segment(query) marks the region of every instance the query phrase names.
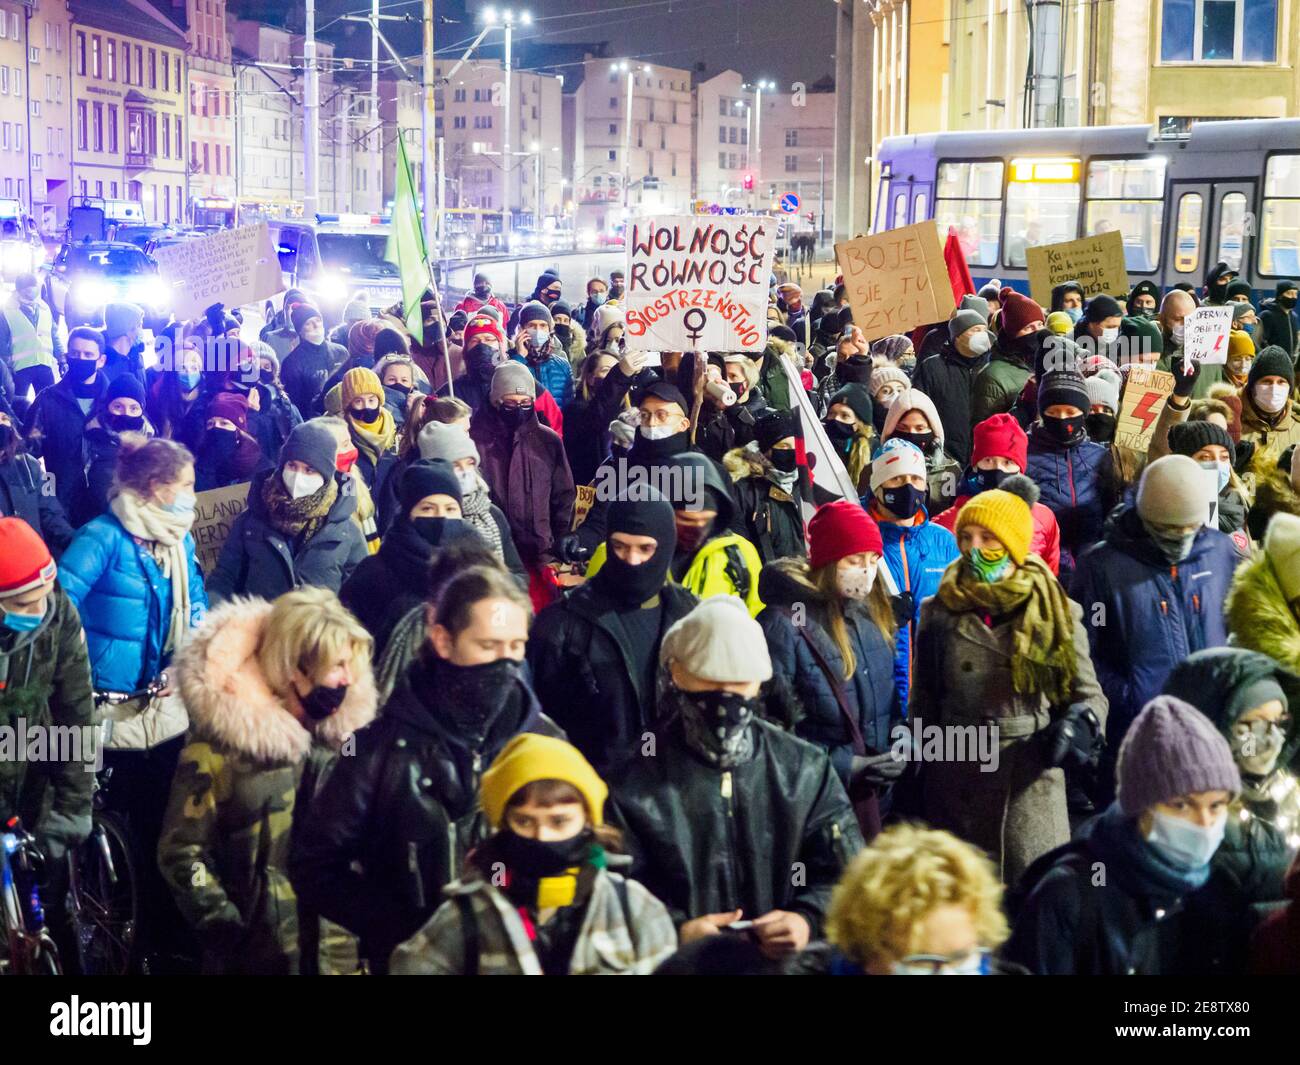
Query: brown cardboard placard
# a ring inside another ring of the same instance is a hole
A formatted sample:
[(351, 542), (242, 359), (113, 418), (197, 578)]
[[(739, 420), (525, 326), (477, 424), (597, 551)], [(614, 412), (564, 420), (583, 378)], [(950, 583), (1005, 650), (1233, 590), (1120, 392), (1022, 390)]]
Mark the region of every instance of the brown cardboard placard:
[(836, 258), (842, 274), (855, 324), (869, 341), (893, 334), (904, 333), (918, 326), (946, 320), (955, 305), (950, 281), (937, 228), (933, 222), (923, 222), (872, 235), (859, 237), (835, 245)]

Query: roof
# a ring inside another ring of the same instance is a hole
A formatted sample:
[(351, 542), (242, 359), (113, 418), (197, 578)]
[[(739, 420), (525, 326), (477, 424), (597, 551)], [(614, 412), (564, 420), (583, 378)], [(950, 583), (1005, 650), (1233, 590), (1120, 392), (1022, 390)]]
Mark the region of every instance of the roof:
[(134, 39), (150, 41), (170, 47), (184, 49), (187, 43), (184, 31), (146, 0), (119, 0), (111, 5), (98, 0), (67, 0), (73, 23), (106, 30)]

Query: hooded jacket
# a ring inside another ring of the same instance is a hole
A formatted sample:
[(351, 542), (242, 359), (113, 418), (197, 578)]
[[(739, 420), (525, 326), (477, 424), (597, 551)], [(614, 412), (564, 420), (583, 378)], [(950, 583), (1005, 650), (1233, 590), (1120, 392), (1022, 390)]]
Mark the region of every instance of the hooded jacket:
[[(46, 473), (52, 478), (55, 493), (66, 514), (73, 514), (86, 487), (83, 449), (85, 429), (91, 415), (83, 414), (70, 379), (65, 376), (56, 384), (40, 391), (26, 415), (25, 435), (31, 446), (30, 451), (42, 459)], [(96, 376), (96, 390), (90, 400), (91, 412), (99, 408), (108, 386), (107, 378), (101, 373)]]
[(19, 450), (10, 462), (0, 462), (0, 516), (22, 518), (40, 534), (57, 561), (75, 535), (56, 494), (48, 494), (43, 489), (45, 475), (37, 460)]
[(1258, 316), (1261, 324), (1260, 350), (1269, 345), (1278, 345), (1294, 358), (1300, 353), (1300, 331), (1297, 327), (1292, 311), (1281, 306), (1274, 297), (1261, 302)]
[(272, 606), (263, 600), (234, 600), (216, 609), (179, 658), (179, 683), (191, 721), (188, 741), (179, 758), (157, 848), (159, 866), (182, 913), (203, 946), (206, 972), (293, 975), (300, 971), (300, 933), (314, 947), (320, 931), (308, 928), (287, 874), (290, 840), (297, 809), (307, 805), (345, 739), (374, 718), (376, 695), (368, 666), (361, 669), (337, 712), (310, 728), (299, 722), (270, 688), (256, 655)]
[(441, 707), (427, 703), (415, 674), (428, 668), (418, 659), (406, 672), (376, 721), (356, 734), (354, 754), (338, 761), (294, 832), (289, 863), (291, 882), (306, 906), (362, 937), (364, 955), (381, 971), (394, 947), (415, 934), (438, 906), (440, 890), (460, 874), (466, 854), (489, 833), (477, 800), (481, 775), (511, 738), (524, 731), (556, 736), (560, 732), (545, 715), (520, 671), (516, 671), (512, 695), (478, 738), (462, 735)]
[(972, 412), (974, 381), (992, 359), (992, 351), (978, 357), (968, 358), (960, 354), (952, 341), (947, 340), (938, 353), (922, 360), (913, 375), (912, 387), (924, 392), (933, 401), (945, 433), (943, 448), (963, 469), (969, 462), (972, 444)]
[(1171, 670), (1195, 651), (1228, 644), (1222, 609), (1239, 558), (1230, 538), (1216, 529), (1201, 528), (1187, 557), (1177, 565), (1170, 564), (1144, 528), (1134, 506), (1124, 503), (1108, 518), (1104, 540), (1082, 553), (1069, 594), (1082, 606), (1094, 667), (1110, 705), (1107, 739), (1112, 750), (1116, 752), (1127, 728), (1148, 701), (1160, 692)]
[[(843, 658), (829, 631), (828, 603), (824, 594), (807, 579), (806, 568), (796, 560), (786, 558), (763, 567), (759, 590), (767, 606), (757, 618), (766, 638), (774, 674), (774, 690), (796, 706), (796, 735), (826, 750), (841, 781), (847, 789), (853, 752), (853, 738), (831, 680), (822, 669), (809, 643), (814, 643), (833, 674), (868, 748), (876, 754), (890, 750), (892, 728), (904, 718), (894, 681), (894, 645), (876, 624), (863, 605), (849, 601), (844, 604), (846, 633), (856, 662), (853, 675), (844, 679)], [(797, 603), (805, 607), (801, 625), (796, 626), (793, 612)]]
[(1226, 619), (1234, 645), (1257, 651), (1267, 655), (1292, 672), (1300, 672), (1300, 623), (1280, 587), (1272, 561), (1266, 553), (1260, 551), (1254, 558), (1240, 566), (1234, 575), (1226, 606)]
[(768, 472), (773, 469), (771, 460), (760, 452), (747, 447), (738, 447), (724, 456), (723, 465), (733, 480), (738, 522), (743, 528), (745, 537), (754, 545), (765, 564), (784, 557), (807, 555), (807, 545), (798, 480), (793, 484), (794, 494), (788, 494), (769, 479)]
[(247, 510), (237, 516), (207, 586), (214, 603), (239, 595), (255, 595), (269, 600), (304, 584), (338, 590), (367, 553), (365, 538), (353, 517), (358, 499), (338, 474), (339, 492), (322, 524), (309, 539), (290, 538), (272, 526), (262, 499), (262, 485), (267, 477), (279, 476), (277, 469), (255, 474), (249, 490)]
[(1076, 553), (1102, 538), (1106, 516), (1116, 500), (1117, 486), (1109, 448), (1087, 439), (1086, 432), (1070, 446), (1060, 446), (1036, 424), (1030, 429), (1026, 473), (1038, 486), (1041, 492), (1041, 502), (1053, 512), (1060, 527), (1060, 578), (1067, 587), (1073, 573)]

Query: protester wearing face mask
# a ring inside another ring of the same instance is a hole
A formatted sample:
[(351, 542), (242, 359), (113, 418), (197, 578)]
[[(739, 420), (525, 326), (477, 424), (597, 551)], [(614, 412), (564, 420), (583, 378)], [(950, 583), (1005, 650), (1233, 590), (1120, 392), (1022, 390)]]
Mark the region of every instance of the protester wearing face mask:
[(529, 653), (530, 665), (543, 706), (590, 761), (601, 770), (634, 753), (644, 730), (654, 722), (656, 666), (661, 637), (667, 628), (690, 611), (697, 601), (692, 593), (668, 578), (677, 543), (677, 529), (672, 504), (649, 486), (639, 500), (621, 497), (608, 503), (604, 563), (591, 579), (539, 613)]
[[(301, 587), (270, 603), (252, 598), (214, 609), (178, 661), (179, 686), (190, 718), (188, 741), (180, 756), (163, 818), (156, 860), (185, 920), (201, 942), (204, 973), (289, 975), (355, 971), (356, 944), (334, 942), (315, 916), (301, 912), (288, 876), (289, 834), (297, 811), (306, 809), (343, 744), (374, 718), (376, 699), (370, 664), (370, 637), (330, 591)], [(330, 964), (342, 946), (354, 962), (345, 968)], [(194, 854), (202, 854), (205, 876), (193, 876)]]
[(886, 443), (873, 461), (870, 483), (871, 495), (860, 501), (880, 528), (891, 584), (890, 593), (895, 597), (895, 616), (900, 621), (895, 646), (894, 681), (901, 705), (905, 706), (912, 670), (913, 637), (923, 601), (934, 594), (945, 569), (958, 552), (952, 532), (931, 522), (924, 504), (927, 488), (924, 453), (909, 441), (898, 439)]
[[(954, 533), (958, 516), (965, 503), (979, 493), (1001, 487), (1011, 477), (1024, 474), (1027, 458), (1028, 437), (1010, 414), (998, 414), (974, 427), (972, 461), (958, 485), (958, 495), (952, 505), (933, 519), (936, 524)], [(1060, 532), (1054, 513), (1035, 499), (1031, 506), (1033, 529), (1030, 550), (1045, 562), (1054, 574), (1059, 572)]]
[(347, 481), (337, 470), (338, 441), (327, 427), (313, 421), (296, 426), (282, 449), (275, 469), (255, 474), (249, 489), (247, 510), (236, 517), (208, 585), (214, 600), (226, 600), (238, 595), (254, 595), (271, 600), (296, 586), (313, 585), (336, 592), (367, 553), (364, 535), (353, 517), (357, 506), (357, 494), (345, 488)]
[(562, 410), (567, 407), (573, 396), (573, 376), (567, 352), (562, 351), (559, 342), (552, 339), (554, 326), (550, 311), (544, 303), (530, 302), (522, 306), (518, 313), (518, 332), (514, 360), (527, 366), (543, 387), (551, 393)]
[(869, 492), (872, 449), (877, 438), (873, 425), (873, 403), (867, 387), (859, 385), (846, 385), (832, 396), (823, 425), (831, 444), (836, 450), (860, 496)]
[(603, 278), (590, 278), (586, 285), (586, 301), (578, 316), (578, 320), (584, 327), (588, 334), (590, 334), (595, 313), (608, 300), (608, 284)]
[(1116, 346), (1121, 334), (1122, 308), (1117, 300), (1107, 294), (1098, 294), (1089, 299), (1073, 330), (1075, 341), (1090, 348), (1090, 354), (1100, 354), (1113, 358), (1117, 350)]
[(926, 457), (927, 475), (927, 510), (936, 513), (948, 506), (956, 498), (961, 474), (961, 467), (946, 450), (943, 425), (931, 399), (917, 388), (909, 388), (895, 397), (887, 413), (881, 436), (883, 442), (896, 437), (907, 440), (917, 446)]
[(445, 888), (449, 898), (417, 934), (394, 951), (389, 972), (398, 975), (636, 975), (650, 973), (676, 949), (678, 937), (664, 906), (639, 884), (612, 870), (628, 870), (632, 861), (621, 853), (621, 834), (603, 821), (607, 787), (577, 749), (560, 739), (526, 733), (511, 740), (484, 775), (480, 789), (481, 803), (493, 832), (468, 859), (462, 877)]
[(552, 318), (556, 352), (563, 355), (568, 361), (573, 374), (577, 374), (586, 356), (586, 334), (574, 320), (572, 309), (565, 300), (557, 300), (550, 308)]
[(140, 433), (147, 437), (155, 435), (144, 414), (145, 390), (134, 375), (126, 374), (111, 382), (95, 415), (87, 423), (85, 433), (86, 491), (80, 495), (72, 517), (75, 525), (80, 526), (108, 510), (108, 497), (113, 481), (122, 433)]
[(1068, 281), (1052, 287), (1049, 310), (1053, 312), (1063, 312), (1076, 324), (1083, 318), (1084, 308), (1084, 293), (1080, 284), (1075, 281)]
[(205, 429), (199, 443), (196, 464), (197, 491), (206, 491), (249, 481), (258, 469), (267, 466), (256, 439), (249, 431), (250, 414), (246, 397), (235, 393), (225, 392), (215, 395), (208, 404)]
[(103, 331), (104, 349), (106, 360), (102, 372), (110, 382), (125, 373), (133, 374), (143, 382), (143, 342), (139, 339), (143, 321), (143, 309), (132, 303), (108, 303), (104, 310), (105, 327)]
[(1085, 388), (1090, 402), (1084, 425), (1089, 439), (1104, 445), (1110, 445), (1114, 439), (1120, 402), (1121, 377), (1111, 370), (1102, 370), (1085, 378)]
[(444, 585), (426, 609), (426, 639), (374, 723), (357, 734), (354, 754), (337, 762), (311, 807), (296, 823), (289, 864), (293, 886), (307, 906), (359, 936), (371, 971), (385, 973), (393, 947), (414, 935), (439, 906), (441, 888), (461, 874), (467, 854), (483, 841), (489, 829), (477, 804), (481, 775), (512, 738), (521, 733), (558, 734), (555, 725), (542, 714), (522, 665), (529, 637), (530, 603), (508, 575), (495, 567), (477, 566), (464, 569)]
[[(1129, 726), (1147, 700), (1160, 691), (1171, 669), (1194, 651), (1227, 644), (1228, 634), (1222, 611), (1239, 557), (1230, 537), (1206, 525), (1212, 498), (1204, 471), (1186, 455), (1170, 455), (1149, 464), (1143, 472), (1134, 504), (1123, 503), (1107, 519), (1104, 539), (1080, 555), (1070, 595), (1082, 606), (1097, 674), (1110, 703), (1107, 739), (1112, 758)], [(1100, 790), (1104, 791), (1113, 762), (1104, 764)]]
[(906, 374), (893, 365), (876, 368), (870, 354), (870, 347), (857, 327), (852, 325), (850, 312), (846, 308), (838, 312), (829, 312), (827, 318), (839, 320), (832, 346), (833, 352), (825, 356), (823, 362), (828, 369), (817, 387), (817, 404), (820, 410), (827, 408), (831, 397), (845, 385), (853, 383), (871, 386), (874, 373), (886, 370), (901, 379), (905, 388), (910, 382)]
[(988, 326), (986, 301), (974, 296), (967, 296), (962, 299), (963, 309), (957, 310), (947, 324), (943, 343), (936, 354), (922, 359), (912, 378), (912, 386), (929, 396), (946, 431), (944, 448), (959, 465), (967, 464), (970, 455), (972, 390), (975, 378), (989, 362), (993, 338)]
[[(453, 382), (454, 395), (468, 404), (472, 410), (477, 410), (486, 403), (493, 373), (497, 367), (507, 360), (505, 339), (499, 323), (488, 315), (479, 314), (471, 316), (467, 324), (464, 335), (464, 353), (465, 373)], [(443, 389), (439, 394), (446, 394), (447, 390)]]
[(353, 441), (359, 452), (357, 466), (373, 495), (379, 495), (386, 477), (396, 461), (397, 424), (395, 418), (384, 402), (385, 394), (382, 384), (372, 369), (356, 368), (345, 374), (342, 385), (342, 401), (343, 413), (349, 425)]
[(55, 383), (59, 364), (64, 354), (59, 330), (55, 329), (50, 309), (40, 294), (40, 282), (34, 275), (24, 274), (15, 279), (13, 294), (0, 312), (0, 360), (8, 364), (13, 373), (15, 397), (25, 397), (31, 389), (34, 395)]
[(1245, 388), (1256, 354), (1255, 345), (1249, 333), (1243, 330), (1235, 328), (1229, 333), (1227, 362), (1224, 368), (1224, 379), (1239, 390)]
[(1295, 310), (1300, 289), (1295, 280), (1283, 280), (1277, 281), (1274, 298), (1262, 301), (1259, 316), (1261, 324), (1259, 342), (1260, 346), (1276, 345), (1280, 347), (1294, 359), (1300, 354), (1300, 329), (1296, 324)]
[(204, 355), (201, 339), (194, 337), (173, 343), (168, 339), (169, 349), (159, 349), (159, 363), (154, 370), (147, 392), (146, 417), (153, 426), (157, 435), (166, 439), (177, 439), (185, 433), (192, 422), (191, 413), (204, 397), (202, 391)]
[(1163, 344), (1162, 362), (1166, 368), (1173, 359), (1182, 360), (1185, 318), (1194, 311), (1197, 305), (1195, 298), (1188, 292), (1175, 288), (1166, 293), (1161, 302), (1156, 321), (1162, 330)]
[(728, 405), (720, 398), (708, 396), (708, 405), (701, 412), (702, 423), (696, 439), (702, 450), (712, 458), (721, 461), (727, 452), (736, 447), (743, 447), (754, 439), (756, 422), (770, 410), (760, 384), (760, 367), (754, 360), (741, 353), (728, 353), (722, 357), (722, 376), (735, 401)]
[[(1075, 839), (1040, 859), (1015, 889), (1023, 900), (1005, 955), (1038, 974), (1111, 975), (1159, 975), (1187, 971), (1183, 958), (1198, 947), (1181, 912), (1188, 897), (1204, 886), (1212, 874), (1211, 862), (1225, 833), (1229, 807), (1242, 785), (1229, 744), (1203, 714), (1179, 699), (1162, 694), (1149, 702), (1132, 726), (1118, 754), (1116, 801), (1101, 815), (1082, 826)], [(1107, 871), (1103, 882), (1095, 876), (1099, 867)]]
[(37, 531), (57, 559), (72, 539), (74, 532), (56, 495), (47, 491), (44, 472), (36, 458), (27, 452), (17, 427), (19, 423), (6, 402), (0, 397), (0, 517), (21, 518)]
[[(1169, 453), (1190, 456), (1202, 469), (1214, 471), (1217, 479), (1218, 511), (1217, 527), (1222, 533), (1231, 534), (1240, 532), (1246, 528), (1248, 506), (1245, 487), (1233, 469), (1237, 450), (1226, 429), (1212, 422), (1200, 420), (1185, 422), (1171, 427), (1168, 434)], [(1240, 554), (1249, 555), (1249, 536), (1243, 533), (1242, 537), (1235, 538)]]
[(773, 664), (775, 696), (791, 699), (796, 735), (826, 750), (841, 782), (854, 801), (864, 836), (869, 839), (878, 832), (882, 801), (887, 803), (888, 788), (905, 766), (890, 755), (892, 727), (902, 720), (902, 710), (892, 678), (896, 628), (888, 591), (877, 575), (884, 549), (878, 525), (856, 502), (840, 500), (820, 506), (809, 523), (809, 559), (782, 559), (764, 566), (759, 589), (767, 606), (759, 616)]
[(947, 567), (934, 597), (924, 604), (917, 632), (908, 718), (943, 727), (985, 723), (997, 729), (997, 749), (978, 757), (954, 761), (923, 761), (920, 767), (922, 809), (925, 822), (953, 832), (987, 851), (1004, 882), (1013, 883), (1035, 858), (1069, 839), (1064, 767), (1086, 769), (1098, 751), (1107, 708), (1091, 663), (1078, 605), (1071, 603), (1046, 564), (1031, 552), (1033, 485), (1024, 478), (1014, 477), (966, 502), (957, 518), (958, 557)]
[[(910, 387), (910, 381), (904, 373), (895, 366), (884, 366), (874, 370), (870, 370), (870, 361), (865, 359), (867, 371), (867, 382), (872, 399), (872, 425), (878, 437), (882, 431), (888, 412), (895, 398)], [(847, 366), (837, 366), (837, 371), (850, 368)]]
[(565, 413), (569, 428), (564, 438), (565, 450), (576, 484), (590, 484), (609, 449), (608, 424), (625, 406), (629, 392), (643, 371), (644, 356), (639, 353), (622, 354), (616, 350), (604, 350), (585, 357), (580, 366), (580, 383)]
[(738, 523), (765, 563), (784, 557), (806, 555), (806, 546), (802, 508), (804, 492), (799, 483), (795, 434), (797, 427), (795, 416), (790, 411), (771, 411), (756, 423), (754, 440), (748, 446), (734, 449), (725, 456), (723, 463), (733, 482), (738, 511)]
[(1151, 319), (1155, 317), (1161, 296), (1159, 287), (1152, 281), (1144, 279), (1135, 284), (1128, 295), (1126, 303), (1129, 316)]
[[(727, 935), (727, 926), (743, 919), (754, 923), (744, 932), (769, 960), (781, 959), (804, 948), (821, 930), (834, 882), (863, 842), (847, 797), (826, 754), (761, 719), (762, 687), (774, 674), (762, 630), (736, 598), (716, 597), (699, 604), (665, 633), (658, 658), (660, 669), (656, 757), (627, 757), (610, 778), (612, 802), (638, 861), (633, 873), (667, 906), (684, 945), (707, 936)], [(807, 871), (805, 876), (789, 877), (792, 867)]]
[(248, 344), (257, 360), (258, 380), (253, 390), (257, 395), (258, 417), (253, 428), (263, 455), (277, 455), (293, 428), (303, 420), (288, 396), (280, 379), (280, 363), (272, 348), (263, 342), (255, 341)]
[(383, 387), (386, 408), (393, 414), (395, 424), (399, 434), (404, 427), (409, 411), (414, 403), (420, 402), (422, 396), (428, 395), (429, 380), (409, 356), (391, 355), (376, 363), (375, 371)]
[(453, 310), (463, 312), (471, 318), (485, 305), (493, 307), (499, 312), (501, 321), (505, 320), (509, 313), (505, 304), (493, 294), (493, 286), (489, 276), (482, 272), (474, 274), (472, 290), (466, 294)]
[(1300, 787), (1290, 766), (1298, 742), (1290, 708), (1300, 696), (1300, 680), (1265, 655), (1237, 648), (1219, 648), (1194, 654), (1172, 671), (1164, 692), (1193, 704), (1215, 724), (1230, 746), (1242, 779), (1242, 791), (1229, 809), (1224, 840), (1213, 859), (1211, 880), (1191, 901), (1206, 943), (1207, 966), (1222, 972), (1243, 973), (1251, 933), (1262, 917), (1287, 897), (1285, 878), (1300, 843)]
[(1280, 347), (1272, 346), (1263, 349), (1256, 358), (1241, 394), (1242, 416), (1241, 442), (1254, 445), (1256, 466), (1261, 465), (1264, 455), (1278, 456), (1289, 446), (1300, 442), (1300, 420), (1295, 415), (1292, 402), (1295, 382), (1295, 371), (1291, 357)]
[(1224, 305), (1227, 301), (1228, 287), (1237, 278), (1237, 272), (1221, 261), (1206, 275), (1204, 290), (1206, 305), (1217, 306)]
[(1001, 306), (995, 348), (988, 364), (976, 376), (973, 384), (971, 406), (971, 423), (978, 423), (997, 413), (1006, 413), (1010, 411), (1034, 370), (1040, 350), (1050, 335), (1044, 326), (1044, 311), (1038, 304), (1007, 286), (1001, 292)]
[(319, 310), (309, 304), (301, 303), (294, 306), (290, 314), (290, 320), (300, 342), (283, 358), (281, 376), (287, 393), (300, 414), (305, 418), (321, 412), (324, 386), (331, 373), (349, 357), (349, 350), (326, 339), (324, 323)]
[(291, 288), (285, 292), (281, 309), (260, 330), (258, 339), (269, 344), (281, 360), (300, 342), (300, 338), (291, 321), (292, 310), (297, 305), (308, 301), (301, 289)]

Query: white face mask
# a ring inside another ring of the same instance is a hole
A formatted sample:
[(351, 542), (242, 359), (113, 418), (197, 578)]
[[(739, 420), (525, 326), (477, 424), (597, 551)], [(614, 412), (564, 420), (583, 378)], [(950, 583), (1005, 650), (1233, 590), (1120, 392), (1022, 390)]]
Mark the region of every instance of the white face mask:
[(663, 440), (675, 435), (680, 431), (674, 426), (663, 425), (665, 426), (640, 426), (640, 432), (646, 439), (654, 441)]
[(1208, 864), (1220, 845), (1226, 831), (1227, 815), (1225, 810), (1215, 825), (1204, 827), (1157, 810), (1153, 810), (1153, 823), (1146, 840), (1163, 859), (1170, 864), (1188, 871), (1201, 868)]
[(318, 344), (323, 341), (325, 333), (323, 324), (316, 322), (305, 324), (301, 335), (303, 340), (311, 344)]
[(463, 497), (473, 493), (479, 488), (477, 471), (472, 468), (457, 471), (456, 475), (461, 491)]
[(1182, 344), (1184, 329), (1182, 322), (1170, 327), (1170, 338), (1177, 344)]
[(1100, 339), (1107, 344), (1115, 343), (1120, 333), (1119, 327), (1103, 328)]
[(283, 470), (282, 475), (282, 480), (292, 499), (301, 498), (312, 495), (324, 485), (324, 477), (315, 472), (307, 473), (296, 471)]
[(836, 574), (837, 585), (840, 595), (847, 599), (865, 600), (868, 596), (874, 583), (876, 572), (875, 566), (855, 566), (842, 568)]
[(971, 352), (976, 355), (980, 355), (989, 351), (991, 347), (991, 338), (989, 333), (985, 331), (980, 331), (972, 334), (967, 343)]
[(1286, 403), (1290, 388), (1286, 384), (1276, 385), (1266, 385), (1262, 383), (1257, 383), (1254, 390), (1254, 398), (1256, 403), (1264, 412), (1272, 414), (1281, 411)]
[(545, 346), (549, 339), (550, 335), (549, 331), (542, 329), (536, 330), (528, 330), (527, 334), (529, 342), (534, 350), (539, 350)]

